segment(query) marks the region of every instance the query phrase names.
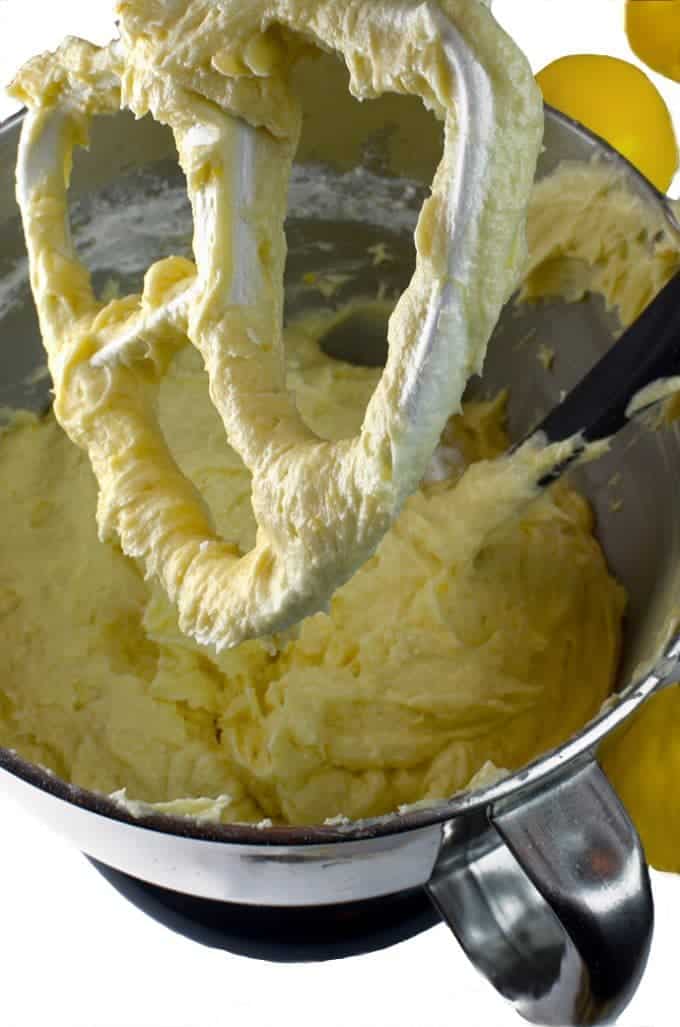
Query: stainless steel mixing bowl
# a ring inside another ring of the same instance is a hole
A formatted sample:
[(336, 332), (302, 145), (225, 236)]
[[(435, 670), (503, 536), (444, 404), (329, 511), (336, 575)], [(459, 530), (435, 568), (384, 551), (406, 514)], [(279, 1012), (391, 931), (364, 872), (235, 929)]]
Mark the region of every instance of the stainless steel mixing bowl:
[[(190, 896), (254, 906), (303, 907), (350, 903), (424, 888), (472, 960), (525, 1017), (541, 1023), (595, 1023), (614, 1018), (633, 993), (647, 959), (653, 917), (647, 867), (636, 833), (596, 761), (597, 745), (672, 674), (680, 647), (674, 625), (680, 578), (676, 509), (680, 508), (680, 438), (675, 427), (652, 434), (629, 428), (603, 459), (578, 471), (577, 484), (592, 501), (609, 564), (630, 595), (617, 703), (561, 748), (488, 788), (455, 796), (449, 802), (374, 821), (304, 828), (201, 825), (194, 821), (151, 815), (134, 818), (106, 797), (70, 785), (7, 750), (0, 751), (1, 786), (87, 854), (138, 879)], [(425, 189), (394, 180), (378, 204), (374, 177), (397, 174), (427, 184), (439, 152), (439, 129), (416, 103), (390, 97), (359, 107), (347, 95), (343, 73), (328, 60), (323, 91), (308, 89), (305, 126), (289, 226), (288, 305), (291, 312), (320, 302), (321, 294), (299, 286), (304, 270), (350, 274), (327, 303), (334, 306), (361, 288), (362, 295), (398, 291), (409, 278), (413, 241), (403, 227), (412, 224)], [(135, 265), (123, 259), (148, 243), (158, 190), (181, 183), (168, 134), (157, 125), (122, 115), (95, 125), (90, 153), (77, 161), (73, 187), (75, 226), (100, 286), (113, 268), (125, 288), (136, 283)], [(510, 430), (519, 438), (612, 342), (613, 319), (595, 299), (578, 304), (552, 303), (506, 313), (493, 340), (481, 389), (511, 385)], [(23, 243), (14, 197), (13, 173), (21, 118), (15, 118), (0, 131), (0, 309), (3, 345), (0, 349), (0, 405), (46, 407), (49, 384), (29, 375), (44, 361), (28, 289)], [(663, 198), (623, 160), (576, 124), (548, 109), (542, 175), (564, 158), (588, 160), (595, 155), (616, 165), (645, 203), (663, 212), (673, 230), (678, 229)], [(115, 206), (141, 194), (148, 197), (144, 232), (115, 231)], [(533, 329), (558, 352), (552, 373), (544, 373), (531, 348), (512, 345)], [(87, 236), (95, 196), (104, 196), (113, 214), (104, 237)], [(381, 267), (365, 261), (367, 245), (387, 241), (399, 259)], [(187, 243), (159, 226), (156, 255)], [(621, 471), (619, 512), (612, 512), (609, 482), (614, 471)]]

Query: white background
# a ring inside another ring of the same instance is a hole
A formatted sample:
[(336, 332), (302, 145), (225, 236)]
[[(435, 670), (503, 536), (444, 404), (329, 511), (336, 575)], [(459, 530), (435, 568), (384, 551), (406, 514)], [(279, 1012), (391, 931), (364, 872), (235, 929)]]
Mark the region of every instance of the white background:
[[(522, 1023), (467, 963), (444, 925), (382, 953), (332, 963), (300, 966), (265, 964), (202, 948), (163, 929), (121, 899), (81, 857), (0, 794), (0, 1023), (5, 1027), (216, 1027), (220, 1025), (251, 1027), (428, 1027), (511, 1027)], [(630, 57), (622, 28), (622, 0), (495, 0), (495, 12), (525, 49), (535, 69), (567, 52), (603, 52)], [(67, 32), (105, 43), (113, 32), (110, 0), (0, 0), (0, 83), (7, 82), (18, 65), (35, 52), (54, 46)], [(650, 965), (638, 994), (619, 1022), (630, 1027), (658, 1027), (677, 1023), (677, 924), (680, 920), (680, 878), (653, 874), (658, 922)], [(680, 130), (680, 88), (654, 76), (672, 109)], [(15, 105), (1, 97), (0, 118), (10, 114)]]

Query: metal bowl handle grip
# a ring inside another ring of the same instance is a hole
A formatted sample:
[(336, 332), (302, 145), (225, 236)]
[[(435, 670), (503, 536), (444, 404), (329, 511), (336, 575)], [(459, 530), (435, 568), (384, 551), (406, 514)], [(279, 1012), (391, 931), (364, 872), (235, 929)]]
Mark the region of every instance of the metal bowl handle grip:
[(520, 804), (495, 810), (488, 821), (462, 838), (460, 825), (453, 821), (445, 826), (441, 852), (426, 890), (473, 963), (526, 1020), (544, 1025), (588, 1025), (612, 1022), (634, 994), (647, 961), (653, 928), (653, 905), (647, 865), (636, 830), (600, 767), (592, 761)]

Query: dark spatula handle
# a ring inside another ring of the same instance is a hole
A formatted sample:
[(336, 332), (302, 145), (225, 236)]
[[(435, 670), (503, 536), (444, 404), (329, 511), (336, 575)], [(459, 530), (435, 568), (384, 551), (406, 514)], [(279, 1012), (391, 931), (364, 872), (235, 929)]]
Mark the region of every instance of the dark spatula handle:
[[(633, 324), (555, 408), (547, 416), (532, 433), (542, 432), (549, 443), (564, 441), (580, 432), (585, 442), (593, 442), (611, 437), (627, 423), (626, 412), (633, 397), (642, 389), (654, 382), (680, 373), (680, 272), (670, 280)], [(580, 455), (580, 449), (557, 467), (540, 484), (546, 484), (555, 479)]]
[(680, 370), (680, 273), (674, 276), (620, 338), (542, 422), (536, 430), (544, 433), (549, 442), (563, 441), (580, 431), (587, 441), (596, 441), (613, 435), (627, 423), (626, 411), (632, 398), (643, 388), (662, 378), (676, 375)]

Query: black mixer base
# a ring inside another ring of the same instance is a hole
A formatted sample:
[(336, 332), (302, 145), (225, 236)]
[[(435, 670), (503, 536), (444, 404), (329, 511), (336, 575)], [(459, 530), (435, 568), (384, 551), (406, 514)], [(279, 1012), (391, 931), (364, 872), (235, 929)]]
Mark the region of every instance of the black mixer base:
[(441, 920), (423, 890), (417, 889), (391, 896), (352, 903), (314, 907), (262, 907), (216, 901), (183, 894), (144, 882), (91, 859), (91, 863), (116, 890), (145, 913), (175, 932), (204, 945), (256, 959), (277, 962), (317, 962), (363, 954), (385, 948), (412, 937), (434, 926)]

